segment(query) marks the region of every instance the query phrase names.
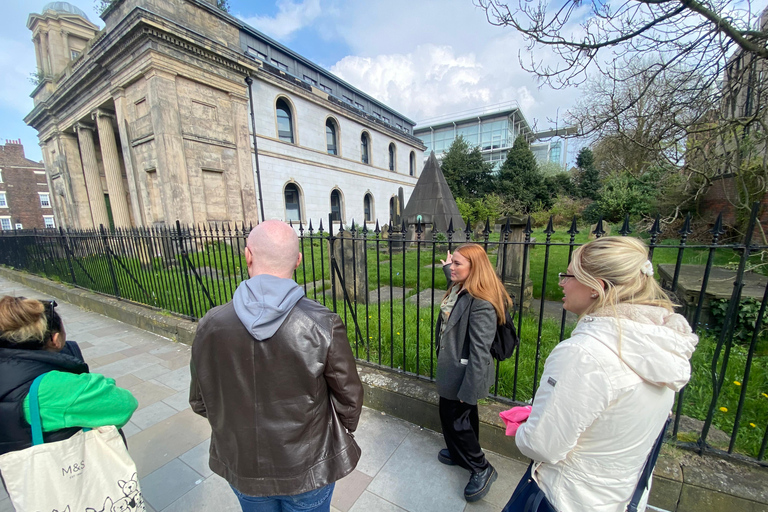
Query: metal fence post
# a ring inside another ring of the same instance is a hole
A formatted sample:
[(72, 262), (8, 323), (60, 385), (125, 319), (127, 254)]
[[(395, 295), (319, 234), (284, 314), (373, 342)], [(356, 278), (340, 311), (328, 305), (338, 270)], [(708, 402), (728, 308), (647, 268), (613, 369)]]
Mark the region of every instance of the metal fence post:
[(68, 266), (71, 276), (73, 285), (77, 285), (76, 277), (74, 271), (71, 259), (71, 255), (69, 247), (67, 238), (64, 231), (61, 225), (59, 228), (62, 244), (64, 248)]
[(191, 286), (189, 279), (189, 267), (187, 259), (187, 253), (183, 238), (182, 230), (180, 225), (180, 221), (176, 221), (178, 241), (182, 257), (185, 287), (189, 304), (189, 309), (190, 315), (194, 318), (198, 318), (195, 314), (194, 304), (192, 295)]
[(113, 286), (114, 294), (116, 297), (120, 298), (120, 293), (117, 281), (113, 263), (112, 258), (112, 252), (109, 246), (107, 237), (105, 229), (103, 225), (104, 224), (100, 224), (100, 231), (105, 253), (107, 257), (107, 261)]

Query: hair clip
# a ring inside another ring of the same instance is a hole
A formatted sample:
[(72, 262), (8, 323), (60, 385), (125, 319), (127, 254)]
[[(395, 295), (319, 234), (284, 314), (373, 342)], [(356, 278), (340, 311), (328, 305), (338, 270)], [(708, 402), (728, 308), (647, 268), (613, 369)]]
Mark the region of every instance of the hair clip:
[(652, 262), (650, 260), (646, 260), (646, 262), (642, 265), (640, 269), (641, 273), (645, 275), (650, 277), (654, 275), (653, 266)]

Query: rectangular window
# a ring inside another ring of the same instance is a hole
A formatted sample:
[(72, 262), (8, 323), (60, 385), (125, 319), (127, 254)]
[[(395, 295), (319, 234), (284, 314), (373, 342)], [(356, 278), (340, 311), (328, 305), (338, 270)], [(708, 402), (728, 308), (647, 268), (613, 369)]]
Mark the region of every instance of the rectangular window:
[(0, 217), (0, 229), (5, 230), (11, 230), (11, 218), (9, 217)]
[(23, 227), (22, 223), (16, 223), (15, 225), (15, 229), (19, 230), (23, 229)]
[(71, 59), (72, 61), (76, 60), (80, 57), (81, 53), (81, 52), (77, 50), (71, 49), (70, 54)]
[(7, 208), (8, 206), (7, 201), (6, 192), (0, 192), (0, 208)]
[(365, 106), (363, 104), (356, 102), (355, 101), (355, 106), (359, 109), (364, 111), (365, 110)]
[(321, 84), (318, 86), (324, 91), (331, 94), (333, 92), (331, 87)]
[(374, 117), (375, 117), (380, 120), (382, 119), (381, 113), (380, 115), (378, 112), (373, 112)]
[(0, 169), (0, 183), (3, 183), (2, 173), (2, 169)]
[(261, 52), (260, 52), (254, 48), (249, 46), (246, 51), (246, 55), (250, 57), (255, 59), (259, 59), (263, 61), (267, 60), (267, 56)]
[(315, 80), (306, 75), (303, 76), (304, 81), (311, 84), (312, 85), (317, 86), (318, 84), (319, 83)]
[(344, 101), (350, 104), (354, 104), (353, 100), (350, 97), (346, 96), (342, 96)]
[(285, 64), (273, 58), (271, 61), (274, 66), (284, 71), (288, 71), (288, 66)]
[(55, 228), (54, 216), (43, 216), (44, 224), (45, 228)]
[(40, 202), (40, 206), (44, 208), (50, 208), (51, 206), (49, 193), (37, 193), (39, 194)]
[(383, 117), (383, 121), (387, 124), (390, 124), (390, 119), (387, 117)]

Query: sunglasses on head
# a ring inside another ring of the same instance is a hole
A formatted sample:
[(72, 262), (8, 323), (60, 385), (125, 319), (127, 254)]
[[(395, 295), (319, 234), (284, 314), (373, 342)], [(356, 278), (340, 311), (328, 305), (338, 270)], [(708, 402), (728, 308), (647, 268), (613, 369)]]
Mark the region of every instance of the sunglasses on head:
[(46, 315), (47, 323), (47, 328), (50, 332), (52, 329), (54, 317), (54, 310), (58, 305), (55, 300), (39, 300), (44, 306)]

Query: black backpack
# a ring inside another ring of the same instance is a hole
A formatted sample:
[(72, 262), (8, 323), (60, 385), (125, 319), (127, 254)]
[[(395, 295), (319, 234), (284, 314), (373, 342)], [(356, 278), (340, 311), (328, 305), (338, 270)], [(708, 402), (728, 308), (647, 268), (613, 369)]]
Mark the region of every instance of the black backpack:
[[(515, 349), (519, 344), (519, 338), (514, 323), (513, 318), (507, 309), (505, 312), (505, 323), (498, 325), (498, 324), (490, 350), (492, 357), (498, 361), (503, 361), (509, 358), (513, 355)], [(469, 355), (468, 332), (462, 351), (462, 358), (467, 359)], [(473, 298), (472, 297), (469, 307), (471, 311)]]

